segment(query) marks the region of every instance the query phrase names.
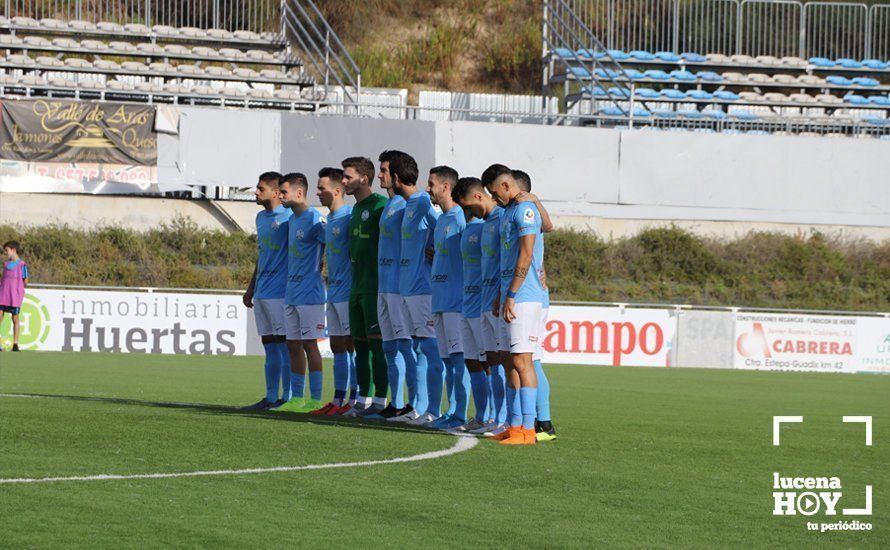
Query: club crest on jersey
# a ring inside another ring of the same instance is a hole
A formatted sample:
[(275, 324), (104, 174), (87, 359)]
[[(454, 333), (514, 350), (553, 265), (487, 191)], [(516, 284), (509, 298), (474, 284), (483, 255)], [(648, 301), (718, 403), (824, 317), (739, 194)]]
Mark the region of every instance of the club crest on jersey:
[(471, 244), (475, 244), (478, 243), (479, 239), (477, 235), (473, 235), (469, 236), (469, 241)]
[(409, 220), (414, 218), (414, 212), (412, 211), (407, 211), (405, 215)]
[(271, 226), (273, 230), (277, 230), (280, 226), (281, 225), (277, 220), (272, 222)]
[(302, 240), (304, 237), (304, 232), (302, 229), (298, 229), (295, 235), (295, 236), (298, 240)]
[(370, 213), (370, 212), (366, 210), (362, 212), (361, 217), (362, 221), (366, 221), (369, 219)]
[(392, 217), (395, 213), (395, 209), (392, 209), (392, 208), (387, 211), (387, 218)]
[(341, 233), (341, 228), (339, 227), (335, 227), (332, 229), (332, 233), (336, 236), (339, 236)]
[(524, 213), (523, 219), (524, 223), (533, 223), (535, 220), (535, 216), (534, 211), (530, 209), (526, 209)]

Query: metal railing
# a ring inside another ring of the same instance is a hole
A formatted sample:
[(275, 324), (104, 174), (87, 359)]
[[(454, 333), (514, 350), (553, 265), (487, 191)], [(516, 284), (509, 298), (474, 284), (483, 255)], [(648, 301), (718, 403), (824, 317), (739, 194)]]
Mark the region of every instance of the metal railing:
[[(797, 0), (564, 0), (564, 4), (608, 49), (710, 53), (784, 56), (846, 58), (890, 58), (890, 4), (867, 5), (853, 2), (801, 2)], [(546, 4), (556, 4), (558, 0), (544, 0)]]
[(121, 24), (138, 23), (149, 26), (162, 25), (178, 27), (219, 28), (230, 30), (251, 30), (257, 32), (278, 32), (280, 27), (280, 11), (279, 0), (1, 0), (0, 5), (3, 9), (2, 15), (9, 18), (19, 16), (37, 19), (50, 18), (64, 20), (107, 21)]
[(297, 50), (304, 62), (304, 67), (312, 73), (318, 83), (324, 85), (317, 88), (320, 95), (315, 99), (323, 99), (329, 86), (335, 86), (340, 90), (343, 101), (352, 105), (356, 111), (361, 112), (361, 71), (338, 36), (330, 26), (316, 5), (312, 0), (281, 0), (281, 33), (289, 40), (291, 47)]

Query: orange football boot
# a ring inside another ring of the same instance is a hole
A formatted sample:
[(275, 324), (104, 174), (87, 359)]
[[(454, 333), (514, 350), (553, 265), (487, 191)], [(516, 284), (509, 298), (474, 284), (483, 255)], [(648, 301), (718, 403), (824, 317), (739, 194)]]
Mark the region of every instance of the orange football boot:
[(489, 440), (496, 441), (501, 441), (511, 437), (513, 433), (517, 430), (522, 430), (521, 426), (513, 427), (511, 426), (502, 432), (498, 434), (488, 437)]
[(532, 429), (526, 429), (519, 427), (508, 437), (500, 441), (499, 444), (506, 445), (533, 445), (537, 443), (537, 439), (535, 431)]

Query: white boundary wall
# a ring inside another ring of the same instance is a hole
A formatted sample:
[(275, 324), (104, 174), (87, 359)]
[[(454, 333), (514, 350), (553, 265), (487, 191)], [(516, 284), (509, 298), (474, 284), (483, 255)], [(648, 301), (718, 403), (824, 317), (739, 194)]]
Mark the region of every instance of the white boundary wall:
[[(862, 315), (820, 315), (804, 312), (773, 312), (693, 310), (685, 306), (631, 307), (620, 305), (553, 305), (550, 309), (542, 344), (545, 362), (584, 365), (717, 368), (756, 370), (795, 370), (825, 372), (890, 372), (890, 314)], [(31, 287), (21, 312), (22, 349), (213, 355), (262, 355), (263, 351), (256, 330), (252, 312), (243, 307), (240, 294), (224, 290), (207, 293), (173, 292), (143, 289), (75, 289)], [(0, 327), (0, 340), (12, 337), (9, 315)], [(327, 339), (320, 342), (325, 355), (330, 355)]]

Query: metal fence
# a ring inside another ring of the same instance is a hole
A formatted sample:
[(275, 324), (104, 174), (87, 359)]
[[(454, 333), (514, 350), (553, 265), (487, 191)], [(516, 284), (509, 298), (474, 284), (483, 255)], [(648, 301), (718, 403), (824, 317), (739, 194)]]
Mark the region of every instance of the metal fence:
[(137, 23), (148, 25), (165, 25), (178, 27), (219, 28), (230, 30), (251, 30), (257, 32), (280, 31), (280, 0), (0, 0), (3, 11), (2, 15), (9, 18), (19, 16), (37, 19), (50, 18), (65, 20), (108, 21), (122, 24)]
[(890, 59), (890, 4), (879, 4), (869, 7), (864, 4), (847, 2), (801, 2), (797, 0), (566, 0), (566, 4), (609, 49), (711, 53), (809, 57)]

